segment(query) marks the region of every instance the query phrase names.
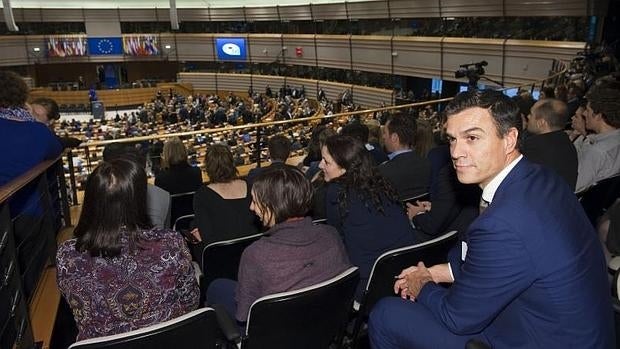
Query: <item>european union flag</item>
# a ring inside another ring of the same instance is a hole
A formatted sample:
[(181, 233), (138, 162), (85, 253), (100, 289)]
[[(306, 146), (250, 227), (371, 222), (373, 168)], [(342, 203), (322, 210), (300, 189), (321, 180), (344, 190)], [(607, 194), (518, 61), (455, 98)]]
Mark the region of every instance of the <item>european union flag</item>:
[(88, 50), (90, 55), (123, 55), (123, 45), (121, 37), (102, 37), (100, 38), (88, 38)]

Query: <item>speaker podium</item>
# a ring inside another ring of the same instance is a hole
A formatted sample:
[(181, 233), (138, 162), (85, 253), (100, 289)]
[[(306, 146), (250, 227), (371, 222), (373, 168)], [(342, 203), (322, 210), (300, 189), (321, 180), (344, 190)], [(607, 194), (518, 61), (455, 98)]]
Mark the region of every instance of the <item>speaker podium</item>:
[(95, 119), (103, 120), (105, 117), (105, 108), (102, 102), (98, 101), (94, 101), (92, 102), (91, 103), (91, 112), (93, 116), (94, 120)]

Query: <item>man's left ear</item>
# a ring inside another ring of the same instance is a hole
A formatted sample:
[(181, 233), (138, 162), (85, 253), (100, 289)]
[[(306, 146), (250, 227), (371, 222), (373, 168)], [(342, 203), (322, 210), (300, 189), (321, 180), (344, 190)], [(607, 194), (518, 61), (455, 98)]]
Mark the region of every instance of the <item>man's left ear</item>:
[(516, 148), (519, 132), (516, 127), (511, 127), (506, 133), (504, 137), (505, 147), (506, 154), (513, 152)]

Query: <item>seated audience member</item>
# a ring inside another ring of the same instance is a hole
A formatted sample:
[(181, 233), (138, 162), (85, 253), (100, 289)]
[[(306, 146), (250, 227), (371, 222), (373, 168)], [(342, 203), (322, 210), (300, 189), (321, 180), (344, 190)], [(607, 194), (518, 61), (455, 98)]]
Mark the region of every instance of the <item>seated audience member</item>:
[[(58, 104), (53, 99), (41, 97), (33, 100), (30, 104), (33, 116), (40, 122), (51, 128), (55, 120), (59, 120), (60, 116)], [(58, 139), (62, 145), (63, 149), (78, 147), (82, 142), (76, 138), (66, 136), (62, 137), (58, 137)]]
[(44, 160), (53, 159), (59, 156), (62, 150), (61, 144), (52, 132), (44, 125), (38, 122), (36, 118), (25, 108), (29, 93), (28, 87), (21, 77), (12, 71), (0, 71), (0, 110), (0, 147), (4, 150), (0, 167), (0, 185), (3, 185), (16, 178)]
[(187, 193), (196, 191), (202, 183), (202, 174), (200, 168), (190, 166), (188, 160), (187, 151), (182, 141), (177, 137), (173, 137), (167, 141), (164, 145), (161, 157), (161, 166), (162, 170), (155, 178), (155, 185), (165, 190), (171, 194)]
[(74, 231), (75, 238), (65, 241), (59, 246), (56, 261), (58, 285), (72, 311), (79, 331), (77, 340), (117, 334), (156, 324), (182, 315), (198, 307), (199, 291), (192, 267), (191, 257), (182, 236), (173, 231), (152, 228), (146, 213), (146, 193), (147, 179), (144, 169), (132, 160), (118, 158), (100, 164), (89, 177), (86, 185), (84, 201), (79, 221)]
[(415, 138), (415, 145), (414, 150), (418, 155), (420, 157), (424, 159), (428, 159), (428, 154), (435, 146), (435, 138), (433, 132), (433, 128), (431, 120), (421, 120), (417, 122)]
[(356, 121), (351, 122), (343, 127), (340, 133), (341, 135), (353, 137), (363, 143), (365, 147), (371, 154), (376, 164), (378, 165), (388, 160), (388, 158), (384, 151), (379, 147), (368, 142), (369, 136), (369, 128), (365, 125), (356, 120)]
[(207, 300), (209, 304), (220, 303), (241, 322), (246, 321), (250, 307), (258, 298), (275, 293), (295, 290), (322, 282), (346, 270), (350, 265), (346, 252), (337, 231), (331, 226), (312, 223), (311, 217), (306, 217), (312, 198), (311, 184), (298, 169), (287, 167), (275, 167), (266, 170), (257, 177), (252, 188), (252, 203), (250, 207), (263, 223), (269, 229), (262, 238), (246, 248), (242, 255), (239, 268), (238, 282), (225, 279), (215, 280), (208, 289)]
[(215, 144), (208, 148), (205, 157), (206, 171), (210, 180), (209, 185), (203, 185), (196, 193), (194, 197), (194, 209), (195, 217), (194, 224), (196, 228), (193, 233), (197, 240), (207, 244), (212, 242), (233, 239), (258, 233), (259, 229), (254, 216), (250, 210), (251, 197), (248, 184), (243, 179), (239, 179), (236, 167), (233, 162), (233, 157), (227, 146), (220, 144)]
[(608, 263), (612, 256), (620, 256), (620, 197), (605, 213), (599, 220), (598, 229), (606, 259)]
[(305, 171), (305, 175), (308, 179), (312, 180), (315, 176), (320, 170), (318, 166), (321, 160), (321, 144), (329, 137), (334, 135), (336, 133), (331, 129), (324, 125), (317, 125), (312, 131), (310, 141), (307, 147), (307, 154), (302, 163), (304, 167), (308, 167)]
[(529, 115), (527, 126), (530, 136), (526, 139), (523, 142), (521, 151), (526, 158), (532, 162), (546, 166), (553, 170), (564, 179), (574, 192), (577, 179), (577, 153), (575, 147), (564, 130), (565, 125), (567, 118), (567, 107), (564, 102), (551, 98), (546, 98), (535, 103)]
[(379, 174), (371, 156), (362, 143), (355, 139), (347, 136), (331, 136), (322, 147), (322, 160), (320, 166), (327, 184), (326, 195), (326, 211), (327, 223), (339, 230), (351, 262), (360, 268), (361, 281), (358, 290), (358, 296), (366, 283), (375, 260), (385, 251), (414, 243), (414, 234), (404, 209), (388, 181)]
[(246, 178), (251, 187), (254, 178), (257, 176), (268, 167), (292, 167), (294, 166), (286, 165), (286, 161), (290, 155), (291, 149), (291, 142), (286, 136), (280, 135), (275, 135), (269, 139), (268, 143), (268, 147), (270, 159), (271, 164), (267, 166), (263, 167), (257, 167), (250, 170)]
[(620, 174), (620, 83), (616, 82), (598, 81), (595, 85), (591, 87), (586, 96), (588, 102), (585, 111), (585, 127), (594, 133), (574, 142), (578, 155), (578, 173), (576, 191), (581, 192), (601, 180)]
[[(149, 183), (147, 186), (147, 195), (146, 210), (151, 224), (156, 228), (162, 229), (170, 227), (170, 194), (166, 191), (156, 186)], [(103, 153), (103, 161), (110, 161), (119, 158), (125, 158), (134, 161), (144, 169), (146, 166), (146, 158), (137, 148), (121, 143), (113, 143), (105, 146)]]
[[(369, 323), (370, 342), (373, 348), (463, 348), (471, 338), (483, 341), (493, 348), (612, 348), (614, 344), (612, 313), (604, 258), (592, 227), (574, 194), (559, 176), (548, 169), (531, 163), (519, 153), (519, 135), (521, 122), (516, 105), (499, 91), (483, 90), (459, 93), (446, 108), (447, 118), (446, 128), (453, 162), (459, 181), (465, 183), (479, 184), (482, 189), (483, 211), (464, 234), (464, 241), (458, 243), (448, 255), (449, 263), (426, 267), (422, 262), (401, 272), (393, 288), (403, 298), (393, 297), (384, 298), (372, 310)], [(450, 288), (444, 288), (438, 283), (453, 283)]]
[(464, 232), (479, 214), (480, 188), (474, 185), (459, 183), (453, 165), (449, 164), (439, 170), (436, 177), (436, 184), (430, 188), (430, 201), (407, 202), (407, 212), (415, 228), (416, 242), (422, 242), (427, 241), (447, 232), (455, 230)]
[(379, 171), (391, 184), (396, 191), (400, 200), (402, 200), (426, 193), (429, 189), (431, 165), (428, 160), (419, 156), (414, 150), (415, 145), (416, 123), (412, 116), (400, 113), (391, 116), (384, 127), (382, 133), (384, 145), (388, 153), (389, 160), (379, 166)]

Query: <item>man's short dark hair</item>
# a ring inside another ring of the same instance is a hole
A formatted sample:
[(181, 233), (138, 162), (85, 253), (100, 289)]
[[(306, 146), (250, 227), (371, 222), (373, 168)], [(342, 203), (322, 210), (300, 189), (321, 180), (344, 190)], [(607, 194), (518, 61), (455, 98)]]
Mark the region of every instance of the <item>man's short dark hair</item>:
[(343, 127), (341, 131), (341, 135), (346, 136), (350, 136), (357, 139), (365, 144), (368, 143), (369, 133), (369, 128), (358, 121), (353, 122), (349, 123)]
[(272, 215), (276, 224), (283, 222), (290, 218), (300, 217), (304, 217), (310, 209), (312, 202), (313, 190), (310, 181), (306, 178), (302, 172), (295, 168), (287, 166), (281, 167), (277, 167), (269, 166), (255, 178), (252, 187), (253, 196), (256, 203)]
[(532, 117), (538, 119), (542, 118), (542, 119), (546, 120), (550, 127), (554, 129), (563, 129), (568, 120), (568, 112), (567, 105), (563, 101), (551, 98), (545, 98), (547, 99), (540, 100), (534, 108), (532, 108), (531, 113)]
[(289, 157), (291, 149), (291, 143), (289, 139), (285, 136), (281, 135), (275, 135), (269, 139), (268, 143), (268, 147), (271, 160), (284, 161)]
[(417, 124), (415, 118), (411, 115), (402, 112), (398, 112), (390, 116), (385, 126), (389, 134), (395, 133), (398, 135), (400, 144), (408, 146), (410, 148), (415, 148), (415, 137), (417, 130)]
[(17, 73), (10, 71), (0, 71), (0, 93), (0, 107), (5, 108), (23, 107), (28, 100), (29, 92), (29, 88), (23, 79)]
[(453, 99), (447, 106), (445, 111), (448, 118), (467, 109), (478, 107), (483, 108), (488, 110), (495, 124), (498, 136), (503, 138), (508, 133), (511, 128), (516, 128), (518, 132), (517, 142), (515, 147), (518, 149), (521, 141), (523, 125), (517, 104), (509, 97), (498, 91), (486, 89), (486, 90), (472, 90), (459, 93)]
[(48, 120), (57, 120), (60, 118), (59, 107), (55, 100), (51, 99), (52, 98), (40, 97), (42, 98), (38, 98), (31, 101), (31, 104), (35, 104), (43, 106), (46, 110), (46, 116)]
[(592, 110), (597, 114), (601, 114), (606, 124), (615, 128), (620, 128), (620, 83), (612, 80), (601, 80), (591, 87), (586, 96)]

